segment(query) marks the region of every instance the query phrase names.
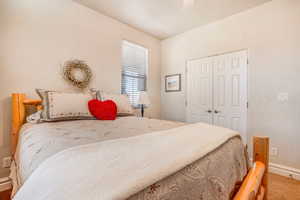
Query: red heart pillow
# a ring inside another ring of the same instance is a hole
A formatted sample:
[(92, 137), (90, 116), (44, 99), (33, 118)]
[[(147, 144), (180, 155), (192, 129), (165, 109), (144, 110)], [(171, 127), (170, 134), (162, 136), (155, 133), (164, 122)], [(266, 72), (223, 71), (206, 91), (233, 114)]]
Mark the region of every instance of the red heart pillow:
[(115, 103), (111, 100), (104, 101), (100, 101), (95, 99), (88, 101), (88, 107), (91, 114), (96, 118), (100, 120), (114, 120), (116, 119), (117, 111), (117, 107)]

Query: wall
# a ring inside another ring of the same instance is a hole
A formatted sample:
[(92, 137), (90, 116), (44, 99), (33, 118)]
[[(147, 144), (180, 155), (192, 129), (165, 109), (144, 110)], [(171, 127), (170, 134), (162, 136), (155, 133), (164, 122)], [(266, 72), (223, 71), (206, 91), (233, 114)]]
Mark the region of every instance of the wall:
[[(230, 17), (212, 24), (197, 28), (171, 38), (162, 41), (162, 118), (185, 121), (185, 60), (192, 59), (236, 50), (245, 49), (249, 50), (249, 84), (248, 137), (249, 142), (251, 139), (252, 135), (265, 135), (270, 136), (271, 142), (271, 146), (278, 147), (279, 153), (277, 157), (271, 157), (271, 162), (295, 168), (300, 169), (300, 153), (299, 149), (300, 133), (300, 77), (300, 28), (299, 24), (300, 20), (300, 0), (273, 0), (273, 1), (239, 14)], [(175, 74), (178, 73), (183, 74), (183, 91), (178, 93), (164, 93), (164, 76), (168, 74)], [(277, 99), (277, 95), (282, 92), (289, 92), (289, 101), (286, 103), (280, 103)]]
[[(148, 89), (152, 105), (146, 112), (147, 115), (153, 117), (160, 117), (160, 41), (146, 34), (82, 6), (69, 0), (41, 0), (37, 1), (33, 0), (1, 0), (0, 5), (0, 124), (0, 162), (4, 156), (10, 155), (9, 143), (10, 119), (11, 117), (10, 94), (14, 92), (22, 92), (26, 93), (31, 97), (36, 98), (37, 96), (34, 91), (35, 88), (44, 88), (62, 90), (68, 90), (72, 88), (61, 79), (61, 65), (67, 60), (72, 58), (83, 59), (89, 64), (93, 71), (94, 77), (91, 86), (108, 91), (119, 92), (121, 79), (121, 41), (124, 39), (137, 43), (149, 49), (150, 59)], [(1, 168), (2, 164), (0, 167), (0, 177), (7, 175), (8, 171)]]

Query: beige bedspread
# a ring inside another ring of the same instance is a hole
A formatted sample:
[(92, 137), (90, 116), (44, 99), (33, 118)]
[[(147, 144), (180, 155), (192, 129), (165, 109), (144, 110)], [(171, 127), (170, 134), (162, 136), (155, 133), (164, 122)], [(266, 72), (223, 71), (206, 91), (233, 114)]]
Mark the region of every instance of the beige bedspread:
[[(123, 117), (113, 122), (93, 121), (78, 121), (55, 123), (48, 123), (36, 125), (26, 125), (23, 129), (16, 157), (16, 173), (12, 174), (14, 178), (18, 177), (18, 185), (22, 186), (31, 175), (46, 159), (51, 157), (55, 154), (71, 147), (94, 143), (101, 141), (140, 135), (160, 130), (164, 130), (184, 125), (183, 123), (131, 117)], [(206, 199), (210, 199), (205, 197), (211, 196), (211, 199), (223, 199), (218, 197), (221, 193), (225, 200), (228, 198), (236, 182), (242, 180), (246, 172), (246, 162), (243, 150), (243, 146), (239, 138), (233, 138), (208, 155), (187, 166), (170, 176), (166, 177), (161, 177), (162, 180), (150, 186), (150, 182), (140, 188), (141, 192), (132, 195), (131, 199), (176, 199), (198, 199), (196, 196)], [(223, 170), (215, 170), (219, 168)], [(163, 156), (158, 159), (163, 159)]]
[(69, 121), (52, 123), (30, 124), (25, 124), (22, 128), (16, 153), (15, 160), (15, 165), (12, 170), (12, 174), (14, 182), (14, 188), (17, 189), (24, 183), (31, 174), (44, 160), (61, 151), (72, 147), (87, 144), (108, 140), (123, 138), (145, 134), (161, 130), (166, 130), (184, 125), (184, 123), (178, 122), (160, 120), (144, 118), (128, 117), (121, 117), (114, 121), (85, 120)]

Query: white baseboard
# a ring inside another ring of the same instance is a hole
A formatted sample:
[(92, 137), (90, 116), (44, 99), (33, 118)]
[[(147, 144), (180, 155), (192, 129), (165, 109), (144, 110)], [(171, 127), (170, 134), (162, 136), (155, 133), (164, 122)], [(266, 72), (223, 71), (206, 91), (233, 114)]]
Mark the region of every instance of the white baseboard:
[(298, 169), (293, 168), (277, 164), (271, 163), (269, 165), (269, 172), (283, 176), (292, 178), (296, 180), (300, 180), (300, 170)]
[(0, 181), (0, 192), (2, 192), (8, 190), (12, 188), (12, 185), (10, 179), (7, 177), (3, 178), (1, 178)]
[[(273, 163), (269, 163), (269, 172), (272, 173), (277, 174), (282, 176), (291, 178), (300, 181), (300, 169), (293, 168), (282, 165), (277, 164)], [(252, 158), (250, 158), (250, 163), (252, 163)]]

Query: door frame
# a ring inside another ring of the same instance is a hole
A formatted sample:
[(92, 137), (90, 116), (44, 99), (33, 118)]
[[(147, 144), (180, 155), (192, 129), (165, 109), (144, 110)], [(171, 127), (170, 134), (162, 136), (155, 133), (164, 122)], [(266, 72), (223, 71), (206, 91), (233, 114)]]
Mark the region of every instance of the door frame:
[[(185, 63), (185, 67), (184, 74), (185, 72), (184, 90), (185, 114), (185, 121), (187, 121), (187, 105), (188, 99), (187, 101), (188, 95), (187, 85), (188, 79), (188, 62), (202, 59), (212, 57), (224, 55), (232, 53), (238, 53), (236, 52), (246, 51), (247, 56), (246, 75), (245, 77), (247, 77), (246, 84), (246, 96), (247, 104), (245, 118), (246, 123), (245, 126), (245, 133), (240, 133), (245, 135), (244, 139), (243, 136), (244, 142), (246, 145), (248, 141), (248, 117), (249, 101), (248, 97), (249, 97), (249, 57), (249, 49), (247, 48), (243, 48), (245, 49), (241, 49), (230, 51), (214, 54), (207, 56), (199, 57), (190, 59), (186, 59)], [(213, 95), (213, 100), (214, 98), (214, 93)]]

